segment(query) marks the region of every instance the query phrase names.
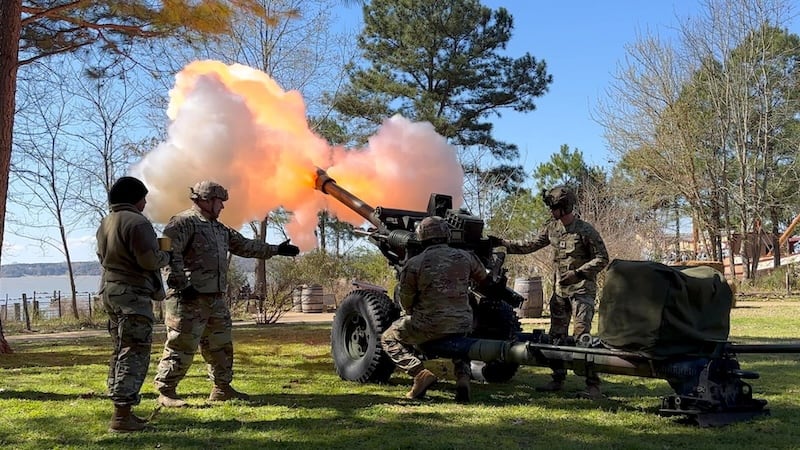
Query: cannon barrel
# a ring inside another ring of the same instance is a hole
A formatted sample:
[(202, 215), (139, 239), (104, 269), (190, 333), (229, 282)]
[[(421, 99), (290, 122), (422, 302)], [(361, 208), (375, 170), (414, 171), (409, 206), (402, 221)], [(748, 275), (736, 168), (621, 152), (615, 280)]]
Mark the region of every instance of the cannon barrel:
[(317, 168), (315, 183), (315, 189), (333, 197), (346, 206), (377, 227), (382, 229), (383, 225), (375, 215), (375, 209), (371, 206), (341, 187), (321, 168)]

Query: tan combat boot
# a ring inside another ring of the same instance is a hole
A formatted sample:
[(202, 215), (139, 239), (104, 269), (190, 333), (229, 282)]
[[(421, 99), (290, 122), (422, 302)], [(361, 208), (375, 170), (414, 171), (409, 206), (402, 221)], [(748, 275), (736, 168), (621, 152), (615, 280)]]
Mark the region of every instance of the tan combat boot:
[(134, 415), (131, 411), (131, 406), (115, 406), (114, 412), (111, 419), (109, 427), (109, 432), (119, 433), (123, 433), (140, 431), (146, 428), (146, 421)]
[(469, 374), (462, 373), (458, 375), (456, 382), (456, 390), (455, 401), (459, 403), (470, 403), (470, 378)]
[(423, 369), (414, 376), (412, 389), (406, 394), (406, 398), (413, 399), (418, 399), (424, 397), (426, 390), (437, 381), (437, 377), (432, 372), (427, 369)]
[(454, 360), (454, 374), (456, 378), (456, 390), (455, 401), (459, 403), (470, 403), (470, 363), (467, 361)]
[(604, 398), (598, 385), (587, 385), (586, 390), (582, 392), (582, 396), (589, 399), (594, 400), (598, 400)]
[(237, 391), (228, 384), (223, 384), (219, 385), (215, 385), (212, 390), (210, 394), (208, 399), (211, 401), (226, 401), (235, 399), (247, 401), (250, 399), (249, 395), (241, 392)]
[(551, 380), (548, 384), (536, 388), (536, 391), (543, 392), (557, 392), (563, 390), (563, 381), (556, 380)]
[(158, 404), (167, 408), (179, 408), (186, 407), (187, 403), (177, 394), (175, 388), (164, 388), (159, 391), (160, 394), (157, 400)]

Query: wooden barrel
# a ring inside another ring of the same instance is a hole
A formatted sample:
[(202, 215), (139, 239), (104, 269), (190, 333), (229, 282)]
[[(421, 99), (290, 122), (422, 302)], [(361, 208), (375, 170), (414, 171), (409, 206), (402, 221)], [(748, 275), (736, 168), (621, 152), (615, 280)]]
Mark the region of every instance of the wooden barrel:
[(543, 307), (543, 296), (542, 281), (540, 276), (525, 277), (516, 278), (513, 289), (525, 299), (517, 310), (517, 314), (522, 318), (538, 318), (542, 317)]
[(321, 285), (313, 284), (311, 285), (306, 285), (302, 290), (301, 299), (302, 313), (322, 313), (324, 309), (323, 300), (323, 289)]
[(302, 312), (302, 291), (305, 285), (299, 285), (294, 288), (292, 295), (292, 305), (291, 312)]

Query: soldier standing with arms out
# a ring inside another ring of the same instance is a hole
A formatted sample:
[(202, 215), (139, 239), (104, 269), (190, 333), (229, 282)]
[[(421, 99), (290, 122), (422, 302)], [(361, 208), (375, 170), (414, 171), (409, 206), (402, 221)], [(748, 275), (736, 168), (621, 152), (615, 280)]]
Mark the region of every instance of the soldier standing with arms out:
[(114, 347), (110, 361), (107, 381), (110, 398), (115, 406), (108, 431), (115, 432), (132, 432), (144, 429), (146, 421), (134, 415), (130, 409), (141, 401), (139, 393), (147, 373), (151, 353), (154, 318), (151, 300), (164, 300), (165, 295), (159, 270), (169, 262), (170, 254), (160, 250), (152, 224), (142, 213), (146, 204), (145, 197), (148, 191), (141, 181), (132, 177), (122, 177), (113, 184), (108, 195), (111, 212), (102, 221), (97, 231), (97, 254), (103, 268), (101, 297), (109, 317), (108, 328)]
[[(552, 217), (534, 240), (527, 242), (513, 242), (491, 236), (493, 246), (504, 246), (509, 254), (522, 254), (531, 253), (550, 245), (555, 249), (554, 260), (558, 282), (550, 299), (550, 337), (555, 341), (564, 339), (568, 333), (571, 317), (574, 316), (573, 336), (576, 338), (582, 334), (591, 332), (595, 301), (597, 291), (596, 278), (598, 273), (605, 268), (610, 260), (604, 243), (601, 237), (591, 224), (580, 219), (573, 211), (577, 200), (573, 191), (565, 186), (557, 186), (543, 193), (544, 202), (550, 208)], [(552, 381), (537, 390), (550, 392), (562, 390), (567, 371), (563, 368), (553, 367)], [(586, 396), (593, 399), (601, 398), (600, 378), (594, 375), (586, 378)]]
[(187, 372), (199, 345), (201, 354), (207, 364), (209, 376), (214, 385), (209, 397), (210, 401), (225, 401), (233, 399), (248, 400), (249, 396), (232, 388), (233, 366), (232, 321), (224, 297), (227, 287), (228, 252), (238, 256), (267, 259), (275, 255), (296, 256), (300, 249), (287, 241), (279, 245), (272, 245), (245, 237), (217, 220), (228, 198), (227, 190), (214, 181), (201, 181), (190, 189), (190, 197), (194, 203), (193, 207), (174, 216), (164, 230), (164, 235), (171, 238), (173, 256), (168, 268), (167, 282), (169, 290), (165, 305), (165, 322), (167, 329), (167, 337), (162, 358), (159, 363), (155, 383), (160, 394), (157, 402), (164, 407), (184, 407), (187, 403), (175, 393), (177, 386)]
[[(413, 346), (451, 335), (466, 335), (472, 331), (473, 315), (469, 300), (469, 282), (482, 283), (488, 278), (486, 269), (477, 257), (470, 252), (448, 246), (449, 228), (446, 222), (437, 217), (429, 217), (422, 220), (417, 228), (417, 236), (425, 248), (422, 253), (409, 259), (400, 272), (398, 297), (405, 314), (391, 325), (382, 335), (381, 343), (383, 348), (399, 368), (414, 378), (413, 387), (405, 396), (412, 399), (423, 397), (428, 388), (437, 381), (437, 377), (424, 367), (423, 363), (415, 354)], [(470, 395), (469, 361), (453, 360), (456, 378), (456, 402), (468, 402)]]

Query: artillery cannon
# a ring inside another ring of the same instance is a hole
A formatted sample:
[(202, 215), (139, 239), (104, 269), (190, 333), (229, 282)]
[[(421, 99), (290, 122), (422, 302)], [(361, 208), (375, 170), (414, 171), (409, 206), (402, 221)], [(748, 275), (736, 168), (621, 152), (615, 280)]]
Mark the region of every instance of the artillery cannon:
[[(743, 380), (757, 379), (760, 375), (740, 368), (736, 355), (747, 353), (800, 353), (800, 344), (744, 345), (727, 342), (732, 293), (719, 275), (691, 282), (704, 284), (701, 289), (678, 286), (689, 298), (705, 289), (714, 292), (714, 299), (708, 300), (662, 298), (656, 301), (656, 308), (664, 308), (651, 321), (660, 322), (690, 312), (706, 319), (690, 323), (677, 323), (676, 330), (691, 337), (684, 342), (670, 340), (668, 329), (660, 339), (642, 335), (620, 342), (620, 324), (607, 323), (608, 339), (603, 339), (604, 301), (600, 302), (601, 338), (588, 335), (555, 343), (541, 330), (523, 333), (514, 309), (524, 300), (507, 286), (506, 270), (503, 266), (505, 254), (492, 248), (488, 238), (483, 237), (483, 220), (466, 212), (452, 208), (452, 199), (446, 195), (432, 194), (426, 211), (411, 211), (370, 206), (342, 188), (322, 170), (318, 169), (315, 188), (333, 197), (360, 215), (373, 226), (360, 232), (377, 246), (393, 267), (399, 271), (405, 261), (423, 250), (414, 233), (416, 224), (424, 218), (435, 215), (444, 218), (452, 230), (450, 245), (472, 251), (480, 258), (492, 276), (489, 285), (471, 293), (476, 327), (471, 335), (447, 338), (427, 343), (418, 349), (422, 358), (467, 358), (472, 360), (472, 378), (490, 382), (506, 382), (515, 375), (520, 365), (566, 368), (581, 376), (602, 373), (665, 379), (676, 393), (663, 398), (659, 414), (683, 416), (702, 426), (716, 426), (769, 414), (766, 401), (753, 398), (751, 386)], [(331, 335), (331, 347), (336, 371), (343, 380), (362, 382), (386, 382), (396, 367), (380, 347), (380, 336), (401, 313), (398, 302), (392, 299), (384, 287), (354, 282), (356, 288), (343, 299), (335, 313)], [(636, 282), (628, 279), (632, 271), (641, 271), (648, 275), (641, 280), (651, 290), (653, 281), (663, 270), (672, 285), (684, 283), (698, 274), (688, 275), (655, 263), (626, 261), (617, 265), (616, 278), (623, 291)], [(723, 311), (725, 316), (707, 323), (708, 312)], [(626, 302), (607, 301), (609, 308), (624, 307)], [(678, 315), (671, 310), (677, 303), (683, 309)], [(619, 316), (619, 311), (609, 311), (609, 316)], [(621, 343), (621, 347), (610, 346), (609, 342)], [(710, 310), (704, 303), (713, 303)], [(643, 303), (636, 299), (631, 305)]]

